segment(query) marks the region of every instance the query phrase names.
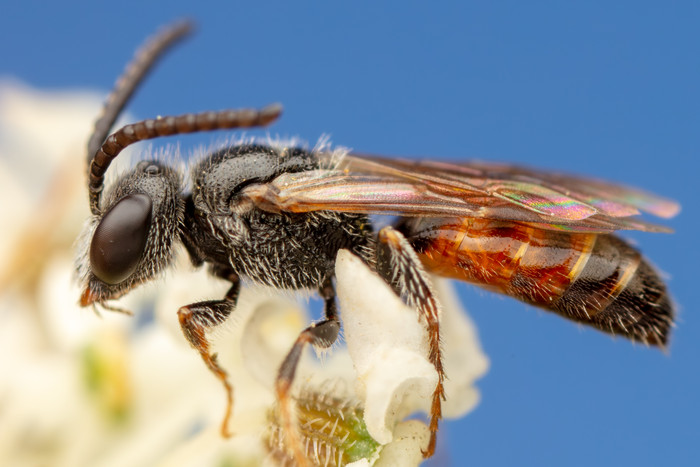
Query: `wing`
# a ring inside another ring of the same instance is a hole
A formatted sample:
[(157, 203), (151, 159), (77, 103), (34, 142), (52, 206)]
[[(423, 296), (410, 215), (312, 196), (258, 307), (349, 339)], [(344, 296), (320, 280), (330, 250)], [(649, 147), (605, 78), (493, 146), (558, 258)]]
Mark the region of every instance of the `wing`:
[(545, 229), (600, 232), (606, 233), (622, 229), (661, 232), (671, 232), (668, 228), (648, 223), (636, 217), (642, 211), (663, 217), (671, 217), (679, 211), (679, 205), (672, 201), (635, 189), (600, 181), (506, 165), (481, 162), (463, 163), (393, 159), (364, 155), (347, 155), (339, 161), (332, 160), (332, 155), (320, 154), (322, 169), (281, 175), (270, 183), (250, 186), (243, 191), (256, 205), (268, 211), (306, 212), (323, 210), (422, 217), (470, 217), (529, 223)]

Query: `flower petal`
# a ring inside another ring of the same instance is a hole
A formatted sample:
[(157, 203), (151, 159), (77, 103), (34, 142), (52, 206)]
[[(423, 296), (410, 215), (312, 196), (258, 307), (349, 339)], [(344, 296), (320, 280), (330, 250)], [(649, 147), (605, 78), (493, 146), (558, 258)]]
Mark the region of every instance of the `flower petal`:
[(366, 424), (369, 432), (379, 443), (386, 444), (392, 440), (395, 423), (417, 409), (427, 410), (437, 381), (437, 372), (427, 359), (426, 329), (419, 321), (416, 312), (404, 304), (384, 281), (367, 267), (361, 260), (347, 251), (340, 250), (336, 263), (337, 290), (348, 349), (359, 378), (358, 394), (364, 399)]
[(433, 276), (433, 283), (434, 289), (443, 307), (443, 312), (440, 318), (442, 347), (443, 351), (443, 363), (447, 377), (444, 383), (446, 398), (442, 406), (443, 417), (456, 418), (463, 416), (474, 408), (479, 400), (479, 391), (474, 385), (475, 381), (483, 376), (488, 371), (489, 361), (481, 347), (475, 326), (462, 306), (455, 292), (451, 281)]

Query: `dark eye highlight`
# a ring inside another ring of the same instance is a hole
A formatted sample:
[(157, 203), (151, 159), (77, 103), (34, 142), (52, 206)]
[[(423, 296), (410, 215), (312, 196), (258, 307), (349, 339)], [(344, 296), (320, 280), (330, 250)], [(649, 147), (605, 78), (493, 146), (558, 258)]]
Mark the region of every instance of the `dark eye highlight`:
[(92, 271), (97, 278), (108, 284), (117, 284), (128, 278), (136, 269), (145, 249), (151, 222), (152, 210), (152, 199), (146, 194), (132, 194), (121, 199), (104, 215), (93, 235), (90, 248), (90, 260)]

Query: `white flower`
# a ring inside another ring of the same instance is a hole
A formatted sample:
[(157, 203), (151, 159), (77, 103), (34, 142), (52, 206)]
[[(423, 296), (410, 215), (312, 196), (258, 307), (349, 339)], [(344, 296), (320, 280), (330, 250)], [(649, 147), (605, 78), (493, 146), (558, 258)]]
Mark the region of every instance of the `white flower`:
[[(100, 97), (86, 93), (44, 93), (13, 82), (0, 84), (0, 196), (13, 202), (0, 204), (0, 216), (8, 220), (0, 233), (0, 312), (0, 375), (0, 465), (212, 465), (216, 464), (255, 465), (284, 457), (267, 454), (276, 447), (273, 384), (281, 361), (310, 320), (304, 307), (289, 297), (261, 287), (244, 287), (230, 320), (211, 334), (212, 345), (235, 388), (231, 439), (220, 438), (219, 428), (226, 401), (223, 388), (182, 336), (176, 313), (179, 307), (196, 301), (222, 297), (229, 285), (208, 275), (205, 269), (191, 270), (185, 258), (162, 280), (135, 290), (117, 304), (136, 313), (134, 317), (105, 312), (100, 316), (76, 305), (80, 292), (71, 281), (74, 267), (72, 245), (87, 214), (84, 150), (87, 137), (101, 105)], [(418, 420), (403, 421), (406, 414), (427, 410), (437, 377), (426, 357), (425, 330), (415, 311), (405, 306), (379, 277), (352, 255), (341, 250), (337, 264), (337, 285), (346, 346), (337, 346), (320, 361), (307, 351), (301, 361), (293, 388), (301, 420), (321, 406), (333, 422), (314, 425), (310, 419), (302, 427), (311, 448), (341, 456), (350, 448), (337, 440), (323, 441), (313, 435), (329, 427), (334, 434), (349, 430), (365, 443), (367, 453), (353, 465), (415, 465), (421, 461), (420, 451), (429, 437), (427, 426)], [(461, 416), (475, 405), (479, 397), (473, 383), (488, 367), (473, 329), (443, 280), (434, 283), (443, 304), (442, 327), (447, 399), (443, 407), (444, 416)], [(359, 425), (342, 426), (343, 419), (358, 413)]]
[[(429, 412), (432, 394), (437, 382), (437, 373), (428, 359), (427, 332), (416, 311), (404, 305), (387, 284), (348, 251), (340, 251), (336, 265), (337, 287), (348, 350), (358, 376), (357, 380), (358, 392), (364, 401), (366, 427), (375, 440), (385, 444), (395, 439), (396, 424), (408, 415), (417, 411)], [(449, 379), (445, 383), (446, 401), (443, 405), (443, 416), (458, 417), (472, 409), (478, 400), (478, 392), (472, 384), (488, 369), (488, 361), (481, 351), (473, 326), (455, 299), (448, 282), (434, 279), (437, 293), (443, 303), (443, 311), (440, 317), (444, 366)], [(425, 447), (419, 444), (413, 447), (414, 459), (420, 461), (420, 449)], [(427, 427), (417, 427), (425, 438)]]

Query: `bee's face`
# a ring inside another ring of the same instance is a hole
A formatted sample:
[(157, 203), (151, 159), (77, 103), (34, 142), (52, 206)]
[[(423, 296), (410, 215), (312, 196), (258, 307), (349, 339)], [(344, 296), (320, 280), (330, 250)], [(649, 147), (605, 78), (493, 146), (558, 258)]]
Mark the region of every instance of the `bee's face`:
[(176, 172), (154, 161), (142, 161), (133, 169), (119, 178), (105, 200), (105, 209), (102, 213), (92, 217), (86, 226), (81, 237), (81, 250), (78, 262), (78, 268), (84, 288), (81, 300), (83, 306), (119, 297), (138, 285), (153, 278), (169, 264), (172, 257), (173, 243), (177, 236), (178, 225), (183, 215), (183, 204), (181, 200), (181, 177)]

